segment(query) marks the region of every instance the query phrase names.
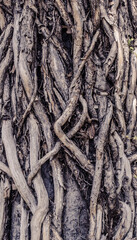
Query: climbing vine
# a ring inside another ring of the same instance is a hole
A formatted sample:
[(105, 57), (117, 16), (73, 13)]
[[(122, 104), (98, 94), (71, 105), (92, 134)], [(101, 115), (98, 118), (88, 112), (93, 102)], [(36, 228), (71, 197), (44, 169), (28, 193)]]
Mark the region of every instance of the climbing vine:
[(136, 104), (137, 92), (136, 82), (137, 74), (137, 4), (135, 0), (110, 1), (100, 0), (20, 0), (1, 0), (0, 5), (0, 133), (0, 201), (1, 206), (0, 217), (0, 239), (22, 240), (26, 239), (39, 240), (74, 240), (78, 239), (101, 240), (109, 239), (120, 240), (136, 239), (137, 233), (137, 148)]

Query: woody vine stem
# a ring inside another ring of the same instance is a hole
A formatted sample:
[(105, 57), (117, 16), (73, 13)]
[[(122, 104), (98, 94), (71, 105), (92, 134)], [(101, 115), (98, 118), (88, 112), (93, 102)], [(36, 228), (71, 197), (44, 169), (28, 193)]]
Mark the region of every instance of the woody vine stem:
[(136, 85), (137, 75), (137, 4), (135, 0), (110, 0), (27, 0), (1, 0), (0, 5), (0, 135), (0, 203), (1, 207), (0, 218), (0, 239), (41, 240), (80, 240), (84, 239), (93, 240), (103, 240), (107, 239), (122, 240), (136, 239), (137, 235), (137, 134), (136, 107), (137, 89)]

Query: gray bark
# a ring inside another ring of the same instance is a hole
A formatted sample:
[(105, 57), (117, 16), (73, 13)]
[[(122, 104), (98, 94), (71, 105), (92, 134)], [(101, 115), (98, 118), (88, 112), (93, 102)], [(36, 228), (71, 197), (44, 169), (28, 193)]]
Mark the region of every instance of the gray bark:
[(137, 0), (108, 1), (101, 0), (4, 0), (0, 2), (0, 210), (0, 240), (84, 240), (126, 240), (137, 239), (137, 127), (136, 123), (137, 77)]

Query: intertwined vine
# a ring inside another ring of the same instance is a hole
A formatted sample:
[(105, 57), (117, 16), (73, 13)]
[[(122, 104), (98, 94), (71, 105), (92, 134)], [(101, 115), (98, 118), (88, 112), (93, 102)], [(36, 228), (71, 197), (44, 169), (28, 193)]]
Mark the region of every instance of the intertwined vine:
[(0, 115), (1, 119), (0, 126), (1, 131), (0, 146), (0, 202), (1, 206), (0, 221), (0, 239), (63, 240), (74, 240), (78, 239), (101, 240), (109, 239), (120, 240), (124, 239), (128, 240), (137, 238), (137, 218), (136, 214), (137, 190), (137, 170), (136, 166), (137, 156), (137, 140), (136, 107), (137, 89), (136, 85), (137, 73), (137, 5), (135, 0), (110, 1), (100, 0), (20, 0), (2, 0), (0, 4)]

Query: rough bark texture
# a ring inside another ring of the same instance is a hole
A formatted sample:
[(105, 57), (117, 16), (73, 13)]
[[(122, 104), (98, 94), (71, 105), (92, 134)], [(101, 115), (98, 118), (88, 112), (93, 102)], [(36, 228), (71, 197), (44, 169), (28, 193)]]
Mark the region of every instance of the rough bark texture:
[(0, 7), (0, 240), (84, 240), (137, 240), (137, 123), (136, 119), (137, 79), (137, 0), (131, 0), (13, 0), (0, 0)]

